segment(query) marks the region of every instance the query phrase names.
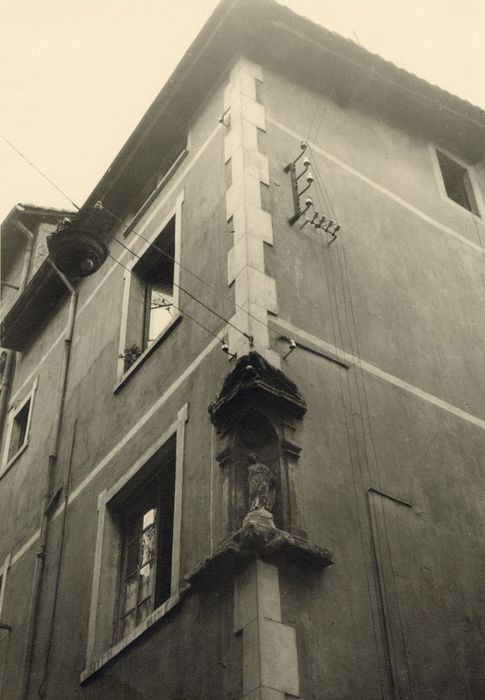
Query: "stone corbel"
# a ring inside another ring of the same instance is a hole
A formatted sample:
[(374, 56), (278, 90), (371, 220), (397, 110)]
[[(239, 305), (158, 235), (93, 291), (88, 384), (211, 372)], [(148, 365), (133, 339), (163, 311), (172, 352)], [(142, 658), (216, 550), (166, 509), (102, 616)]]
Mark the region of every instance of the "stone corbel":
[(287, 532), (256, 521), (247, 520), (241, 528), (221, 542), (211, 556), (205, 558), (185, 576), (185, 580), (192, 585), (210, 583), (230, 577), (234, 577), (244, 570), (250, 561), (259, 558), (273, 565), (286, 564), (292, 564), (298, 568), (311, 572), (320, 571), (332, 564), (332, 555), (330, 551), (310, 543), (306, 540), (295, 536)]

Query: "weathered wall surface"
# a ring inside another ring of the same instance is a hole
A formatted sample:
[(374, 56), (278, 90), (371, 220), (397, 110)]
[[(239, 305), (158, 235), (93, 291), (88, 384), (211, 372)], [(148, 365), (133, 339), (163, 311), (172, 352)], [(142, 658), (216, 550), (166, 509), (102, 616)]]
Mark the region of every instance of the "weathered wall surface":
[[(310, 541), (334, 551), (334, 566), (319, 574), (280, 568), (282, 623), (296, 628), (301, 697), (315, 700), (390, 697), (409, 698), (480, 698), (485, 684), (485, 673), (479, 653), (485, 625), (482, 587), (485, 568), (478, 555), (485, 527), (480, 497), (484, 484), (485, 402), (481, 359), (485, 328), (481, 301), (484, 224), (441, 197), (428, 142), (362, 111), (359, 103), (343, 108), (265, 69), (259, 100), (266, 108), (266, 132), (259, 130), (258, 149), (269, 161), (269, 186), (261, 185), (261, 208), (272, 214), (273, 246), (264, 245), (265, 274), (275, 280), (278, 315), (270, 316), (269, 338), (273, 350), (283, 355), (289, 349), (281, 334), (351, 353), (348, 369), (299, 347), (280, 364), (309, 404), (300, 430), (302, 449), (298, 470), (300, 509)], [(47, 698), (234, 698), (242, 696), (242, 638), (233, 634), (233, 597), (231, 580), (205, 592), (193, 592), (82, 686), (78, 680), (84, 669), (99, 492), (112, 486), (174, 421), (182, 405), (189, 404), (185, 441), (180, 576), (195, 566), (215, 545), (211, 508), (221, 501), (214, 451), (216, 440), (206, 411), (231, 366), (211, 335), (192, 321), (190, 315), (215, 334), (225, 323), (181, 290), (180, 305), (188, 315), (115, 393), (124, 270), (109, 258), (99, 273), (81, 282), (56, 482), (64, 482), (75, 426), (70, 503), (53, 636)], [(16, 698), (35, 553), (35, 545), (67, 309), (66, 301), (17, 364), (12, 400), (21, 400), (38, 375), (30, 446), (0, 481), (0, 511), (6, 525), (0, 534), (0, 561), (13, 552), (3, 616), (12, 627), (4, 695)], [(228, 320), (235, 306), (187, 270), (191, 270), (232, 299), (233, 287), (227, 288), (227, 255), (234, 242), (226, 218), (226, 192), (232, 181), (224, 156), (225, 127), (219, 123), (229, 72), (194, 117), (187, 158), (134, 229), (147, 237), (158, 232), (183, 189), (180, 285)], [(298, 155), (301, 138), (310, 141), (315, 183), (309, 191), (322, 214), (337, 217), (342, 229), (335, 243), (310, 228), (287, 224), (292, 211), (290, 180), (282, 168)], [(52, 520), (32, 688), (41, 683), (53, 602), (62, 511)], [(121, 226), (116, 236), (136, 252), (145, 244), (133, 231), (124, 238)], [(126, 266), (131, 256), (114, 240), (110, 253)], [(485, 191), (485, 167), (476, 165), (477, 184)]]
[[(275, 246), (266, 258), (276, 279), (280, 318), (287, 322), (283, 333), (298, 339), (299, 330), (362, 359), (391, 375), (379, 377), (354, 363), (348, 370), (302, 349), (295, 350), (281, 366), (298, 385), (309, 404), (303, 427), (303, 449), (299, 465), (303, 510), (310, 539), (335, 551), (335, 565), (314, 579), (288, 571), (282, 577), (283, 619), (296, 627), (303, 698), (391, 697), (391, 682), (397, 697), (443, 698), (480, 697), (485, 681), (485, 667), (477, 651), (485, 624), (480, 589), (485, 570), (475, 555), (484, 525), (480, 494), (485, 486), (482, 465), (485, 411), (481, 353), (485, 330), (480, 298), (484, 282), (482, 243), (484, 223), (440, 196), (429, 144), (354, 108), (346, 109), (265, 72), (272, 87), (265, 96), (269, 124), (265, 141), (269, 158)], [(308, 192), (321, 212), (338, 220), (343, 227), (335, 244), (309, 227), (288, 226), (292, 205), (289, 177), (282, 168), (297, 156), (301, 139), (309, 140), (315, 183)], [(479, 163), (474, 170), (483, 193), (485, 169)]]
[[(179, 408), (187, 403), (189, 414), (185, 442), (180, 572), (181, 578), (211, 550), (210, 488), (212, 463), (211, 446), (212, 429), (206, 408), (213, 399), (217, 382), (228, 369), (228, 357), (221, 353), (213, 336), (224, 328), (224, 319), (232, 315), (231, 290), (227, 289), (227, 252), (232, 244), (225, 221), (225, 191), (227, 186), (223, 157), (224, 127), (217, 121), (223, 110), (223, 83), (210, 95), (195, 116), (188, 143), (189, 155), (126, 239), (121, 226), (114, 236), (136, 252), (145, 244), (136, 231), (148, 238), (159, 231), (183, 190), (180, 286), (217, 312), (212, 314), (181, 289), (180, 305), (187, 315), (116, 393), (123, 278), (124, 270), (110, 258), (97, 274), (81, 282), (70, 363), (56, 483), (63, 484), (70, 459), (72, 471), (65, 544), (51, 647), (51, 670), (47, 683), (48, 697), (152, 697), (163, 688), (165, 697), (239, 697), (241, 680), (240, 642), (232, 633), (232, 585), (201, 594), (191, 593), (148, 633), (81, 687), (79, 679), (84, 667), (96, 529), (98, 493), (112, 486), (175, 420)], [(4, 697), (18, 696), (40, 511), (68, 303), (66, 299), (19, 360), (12, 392), (13, 402), (20, 401), (38, 376), (29, 446), (2, 478), (0, 492), (0, 508), (4, 522), (0, 544), (0, 558), (9, 551), (14, 555), (9, 574), (3, 617), (12, 625)], [(52, 519), (32, 680), (31, 692), (41, 685), (58, 563), (62, 510)], [(126, 266), (131, 256), (114, 240), (110, 253)], [(175, 391), (171, 386), (189, 368), (186, 378)], [(227, 300), (200, 279), (225, 292)], [(73, 432), (77, 432), (71, 456)]]

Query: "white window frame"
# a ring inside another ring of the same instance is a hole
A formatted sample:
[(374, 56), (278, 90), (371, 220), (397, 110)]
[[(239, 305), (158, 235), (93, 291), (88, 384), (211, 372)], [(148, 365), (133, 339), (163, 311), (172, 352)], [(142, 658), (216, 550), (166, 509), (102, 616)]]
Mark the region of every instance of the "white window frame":
[(0, 576), (1, 580), (0, 591), (0, 622), (5, 622), (2, 618), (3, 612), (3, 608), (5, 596), (7, 579), (7, 575), (11, 564), (11, 554), (9, 553), (5, 558), (1, 567), (0, 568)]
[[(86, 665), (80, 679), (82, 683), (118, 654), (175, 606), (180, 601), (182, 592), (180, 578), (180, 553), (185, 432), (185, 426), (188, 419), (188, 405), (186, 404), (178, 411), (176, 419), (159, 439), (149, 447), (123, 476), (109, 489), (103, 490), (98, 496), (98, 518), (86, 655)], [(112, 638), (115, 622), (115, 614), (119, 591), (118, 583), (121, 560), (121, 544), (122, 534), (118, 523), (114, 521), (111, 505), (120, 491), (136, 479), (149, 460), (175, 435), (176, 443), (174, 505), (171, 581), (171, 592), (170, 597), (124, 638), (113, 645)]]
[[(441, 199), (451, 205), (454, 209), (473, 217), (479, 223), (484, 224), (484, 215), (485, 209), (481, 193), (481, 188), (474, 167), (454, 154), (435, 144), (430, 144), (429, 149), (434, 173)], [(438, 157), (438, 151), (442, 153), (467, 171), (470, 181), (478, 211), (478, 215), (462, 206), (449, 197), (447, 193), (441, 168)]]
[[(180, 265), (177, 264), (180, 260), (182, 206), (184, 199), (183, 190), (177, 198), (175, 206), (161, 222), (141, 249), (136, 251), (136, 255), (132, 255), (132, 259), (125, 265), (126, 269), (123, 278), (122, 308), (118, 354), (117, 375), (117, 384), (114, 389), (115, 393), (124, 382), (159, 344), (171, 329), (175, 323), (179, 321), (181, 314), (178, 309), (180, 296), (179, 286), (180, 282)], [(174, 263), (173, 302), (176, 312), (173, 318), (170, 322), (157, 337), (150, 346), (146, 348), (131, 366), (125, 371), (125, 362), (122, 356), (127, 346), (128, 324), (128, 313), (130, 297), (132, 274), (133, 269), (155, 241), (163, 230), (174, 217), (175, 219), (175, 236), (174, 259), (178, 262)], [(156, 209), (145, 224), (145, 228), (151, 222), (158, 212)], [(143, 229), (140, 230), (143, 236)]]
[[(0, 477), (5, 473), (25, 450), (28, 446), (32, 416), (33, 412), (34, 398), (37, 387), (38, 380), (36, 377), (29, 392), (22, 400), (11, 406), (8, 412), (5, 431), (5, 440), (0, 471)], [(8, 459), (14, 423), (16, 417), (30, 400), (30, 404), (24, 440), (22, 444), (11, 458)]]

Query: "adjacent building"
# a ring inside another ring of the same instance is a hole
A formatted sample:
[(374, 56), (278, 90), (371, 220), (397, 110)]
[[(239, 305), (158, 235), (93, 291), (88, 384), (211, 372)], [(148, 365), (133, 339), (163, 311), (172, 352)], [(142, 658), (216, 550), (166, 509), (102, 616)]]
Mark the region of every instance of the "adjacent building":
[(485, 691), (484, 516), (485, 380), (481, 367), (485, 342), (484, 267), (485, 116), (482, 110), (402, 70), (357, 45), (268, 0), (223, 0), (79, 213), (18, 205), (2, 225), (2, 346), (0, 504), (0, 698), (234, 700), (450, 699), (482, 698)]

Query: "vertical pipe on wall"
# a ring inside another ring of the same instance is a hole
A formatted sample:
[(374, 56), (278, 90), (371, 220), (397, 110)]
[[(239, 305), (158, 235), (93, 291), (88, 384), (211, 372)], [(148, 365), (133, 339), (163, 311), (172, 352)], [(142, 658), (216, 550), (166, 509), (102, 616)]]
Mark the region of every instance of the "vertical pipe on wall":
[(40, 532), (34, 572), (26, 643), (25, 650), (21, 697), (25, 700), (28, 696), (37, 629), (37, 624), (41, 591), (47, 547), (51, 505), (62, 421), (72, 340), (77, 306), (78, 293), (63, 273), (59, 271), (50, 258), (47, 259), (70, 293), (70, 300), (65, 335), (61, 368), (57, 394), (57, 398), (53, 429), (46, 473), (40, 527)]

